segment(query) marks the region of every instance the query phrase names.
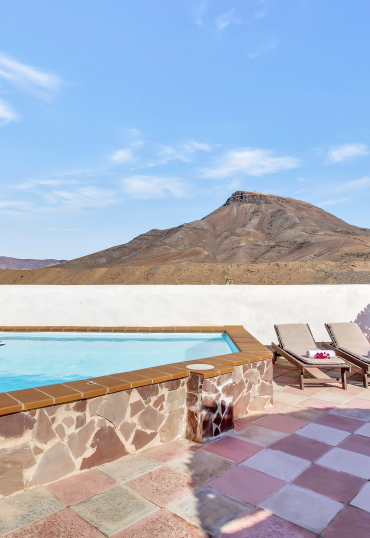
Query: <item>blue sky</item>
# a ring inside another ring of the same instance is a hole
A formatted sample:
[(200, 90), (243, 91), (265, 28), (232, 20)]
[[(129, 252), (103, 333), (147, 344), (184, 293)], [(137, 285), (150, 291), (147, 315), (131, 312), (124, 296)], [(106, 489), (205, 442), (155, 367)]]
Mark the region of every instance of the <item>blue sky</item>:
[(370, 3), (366, 0), (347, 1), (317, 0), (88, 0), (54, 2), (44, 0), (0, 2), (0, 256), (71, 259), (125, 242), (153, 228), (166, 228), (201, 218), (224, 203), (234, 190), (253, 190), (297, 198), (320, 206), (352, 224), (370, 228), (370, 150), (369, 117)]

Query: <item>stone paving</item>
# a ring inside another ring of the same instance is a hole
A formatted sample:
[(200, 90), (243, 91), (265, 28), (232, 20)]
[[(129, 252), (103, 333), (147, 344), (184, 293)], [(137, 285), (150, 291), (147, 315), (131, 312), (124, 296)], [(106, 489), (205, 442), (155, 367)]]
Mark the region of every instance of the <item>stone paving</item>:
[(279, 358), (274, 368), (274, 405), (263, 411), (235, 421), (235, 430), (203, 446), (183, 439), (148, 449), (140, 454), (132, 455), (36, 489), (0, 499), (0, 535), (9, 538), (157, 538), (315, 538), (345, 538), (370, 536), (370, 391), (363, 388), (359, 374), (355, 371), (349, 380), (348, 390), (344, 391), (337, 386), (298, 388), (298, 374), (290, 364)]

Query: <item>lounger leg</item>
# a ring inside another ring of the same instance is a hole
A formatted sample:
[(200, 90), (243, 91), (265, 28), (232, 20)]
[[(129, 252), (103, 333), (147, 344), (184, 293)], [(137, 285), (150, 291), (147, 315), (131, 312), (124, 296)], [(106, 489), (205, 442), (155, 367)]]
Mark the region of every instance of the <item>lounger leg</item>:
[(368, 387), (368, 382), (367, 371), (365, 370), (363, 370), (363, 383), (365, 388), (367, 389)]
[(276, 352), (273, 352), (272, 361), (273, 364), (276, 362), (277, 354)]
[(303, 390), (304, 390), (304, 378), (303, 371), (300, 371), (300, 389)]
[(345, 390), (347, 390), (347, 371), (344, 369), (341, 370), (342, 384), (342, 388)]

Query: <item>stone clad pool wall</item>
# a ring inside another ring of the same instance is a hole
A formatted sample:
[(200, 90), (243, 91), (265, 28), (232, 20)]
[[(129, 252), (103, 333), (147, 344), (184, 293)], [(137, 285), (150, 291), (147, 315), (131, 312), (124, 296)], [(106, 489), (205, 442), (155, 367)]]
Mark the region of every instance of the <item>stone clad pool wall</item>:
[(186, 415), (186, 378), (172, 381), (140, 387), (100, 397), (13, 414), (0, 417), (0, 495), (5, 496), (30, 487), (48, 483), (74, 473), (92, 468), (144, 449), (174, 440), (184, 435)]
[[(135, 375), (142, 378), (145, 385), (122, 390), (112, 383), (113, 375), (95, 379), (95, 385), (89, 385), (88, 380), (74, 383), (85, 384), (87, 390), (102, 391), (104, 386), (97, 383), (107, 383), (102, 395), (78, 398), (68, 392), (62, 397), (75, 400), (55, 405), (45, 405), (41, 398), (40, 388), (0, 394), (4, 401), (0, 419), (0, 497), (49, 483), (137, 452), (183, 437), (202, 443), (233, 428), (233, 420), (247, 415), (251, 411), (262, 410), (272, 402), (272, 353), (241, 327), (227, 327), (227, 331), (241, 351), (237, 353), (205, 359), (196, 362), (208, 362), (216, 366), (209, 372), (190, 371), (182, 366), (183, 373), (173, 373), (179, 378), (158, 382), (148, 382), (141, 371)], [(12, 412), (8, 400), (21, 399), (28, 394), (28, 403), (22, 403), (23, 411)], [(200, 330), (212, 332), (208, 326)], [(163, 373), (153, 373), (163, 377)], [(65, 389), (60, 384), (60, 391)]]
[(8, 415), (0, 417), (0, 495), (5, 496), (43, 484), (49, 483), (69, 475), (101, 465), (127, 455), (183, 437), (202, 442), (232, 429), (234, 417), (246, 416), (250, 410), (260, 410), (272, 403), (272, 372), (271, 359), (254, 363), (243, 374), (243, 367), (237, 366), (234, 372), (207, 379), (195, 374), (188, 378), (150, 385), (95, 398)]

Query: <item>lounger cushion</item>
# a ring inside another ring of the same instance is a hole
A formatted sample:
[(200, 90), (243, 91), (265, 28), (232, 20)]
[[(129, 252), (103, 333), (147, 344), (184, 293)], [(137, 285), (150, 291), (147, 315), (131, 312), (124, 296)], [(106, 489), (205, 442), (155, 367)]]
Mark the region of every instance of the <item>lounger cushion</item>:
[(317, 347), (315, 342), (309, 330), (307, 325), (303, 324), (281, 324), (276, 326), (276, 327), (281, 344), (284, 349), (294, 349), (301, 350), (300, 354), (306, 353), (308, 349), (309, 350), (314, 349)]
[[(306, 356), (306, 351), (302, 351), (302, 348), (297, 348), (293, 349), (285, 348), (287, 352), (291, 353), (304, 362), (310, 365), (333, 365), (333, 367), (341, 364), (345, 364), (345, 361), (339, 357), (335, 357), (327, 359), (310, 358)], [(317, 348), (318, 352), (325, 351)]]
[(318, 348), (307, 325), (305, 324), (279, 324), (276, 328), (280, 342), (283, 348), (304, 362), (311, 365), (324, 365), (331, 364), (335, 365), (346, 364), (341, 358), (337, 357), (329, 359), (324, 359), (308, 358), (306, 355), (308, 350), (318, 349), (318, 352), (323, 350)]
[(370, 360), (368, 356), (370, 349), (370, 344), (360, 327), (357, 323), (333, 323), (328, 325), (330, 331), (334, 337), (335, 341), (334, 343), (341, 349), (346, 352), (357, 356), (366, 362), (370, 363)]
[(327, 325), (334, 336), (336, 342), (340, 348), (365, 348), (370, 349), (370, 345), (366, 337), (357, 323), (332, 323)]
[(370, 363), (370, 359), (368, 356), (368, 354), (370, 350), (370, 345), (368, 348), (362, 347), (357, 347), (339, 348), (341, 349), (345, 352), (349, 353), (349, 354), (357, 356), (362, 360), (366, 362)]

